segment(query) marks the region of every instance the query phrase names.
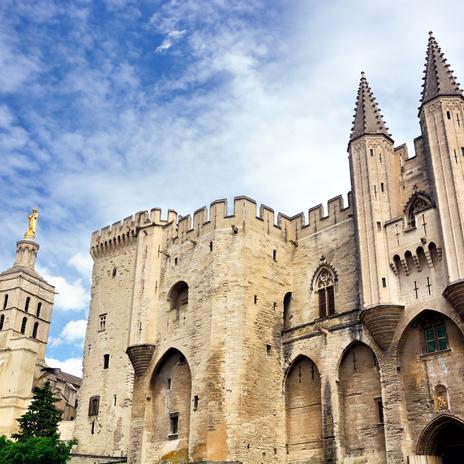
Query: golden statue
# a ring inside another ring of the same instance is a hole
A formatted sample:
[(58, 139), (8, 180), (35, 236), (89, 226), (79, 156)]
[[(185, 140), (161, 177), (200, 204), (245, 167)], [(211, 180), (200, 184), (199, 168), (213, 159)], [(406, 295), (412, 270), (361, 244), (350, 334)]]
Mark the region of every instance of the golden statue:
[(34, 240), (35, 238), (36, 228), (38, 216), (38, 211), (35, 207), (31, 213), (28, 217), (28, 228), (24, 235), (24, 239), (30, 239)]

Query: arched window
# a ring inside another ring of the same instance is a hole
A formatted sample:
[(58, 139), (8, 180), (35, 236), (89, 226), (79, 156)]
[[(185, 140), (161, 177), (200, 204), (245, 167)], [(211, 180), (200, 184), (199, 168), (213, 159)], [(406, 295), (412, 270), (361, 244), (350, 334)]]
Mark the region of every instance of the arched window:
[(287, 292), (284, 297), (283, 303), (284, 311), (283, 315), (284, 319), (284, 329), (288, 328), (289, 327), (292, 316), (291, 312), (292, 296), (292, 292)]
[(174, 285), (169, 293), (168, 299), (170, 303), (170, 309), (175, 311), (176, 316), (176, 320), (180, 319), (180, 315), (183, 311), (187, 309), (189, 296), (189, 287), (184, 281), (180, 281)]
[(41, 310), (42, 306), (42, 304), (40, 301), (37, 306), (36, 312), (36, 316), (39, 317), (40, 317)]
[(412, 228), (416, 226), (416, 214), (431, 206), (432, 202), (428, 195), (424, 192), (415, 192), (409, 200), (404, 209), (408, 227)]
[(37, 322), (35, 322), (33, 327), (32, 338), (37, 338), (38, 329), (39, 327), (39, 323)]
[(27, 319), (25, 316), (22, 320), (21, 329), (21, 334), (25, 334), (27, 323)]
[(5, 317), (6, 316), (2, 314), (0, 317), (0, 330), (3, 330), (4, 323)]
[(8, 294), (5, 294), (3, 304), (3, 309), (6, 309), (7, 308), (8, 300)]
[(430, 242), (428, 246), (429, 253), (434, 266), (436, 266), (437, 265), (439, 260), (437, 248), (435, 243), (434, 242)]
[(25, 306), (24, 308), (25, 312), (28, 312), (31, 298), (29, 297), (26, 298)]
[(331, 315), (335, 313), (335, 309), (334, 286), (335, 280), (334, 275), (331, 270), (327, 267), (323, 267), (320, 271), (317, 277), (316, 282), (316, 290), (318, 294), (319, 310), (319, 317), (325, 317)]

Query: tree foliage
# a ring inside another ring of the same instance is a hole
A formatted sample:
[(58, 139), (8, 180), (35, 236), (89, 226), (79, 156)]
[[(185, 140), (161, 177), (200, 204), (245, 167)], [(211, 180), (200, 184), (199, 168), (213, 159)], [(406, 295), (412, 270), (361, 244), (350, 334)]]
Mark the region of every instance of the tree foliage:
[(5, 464), (64, 464), (68, 461), (72, 446), (77, 442), (73, 441), (65, 442), (59, 439), (58, 425), (62, 414), (55, 406), (58, 399), (54, 397), (50, 383), (47, 381), (43, 388), (38, 387), (34, 388), (34, 394), (29, 408), (19, 420), (19, 432), (13, 435), (14, 441), (0, 435), (0, 463)]
[(33, 391), (33, 398), (29, 407), (22, 417), (18, 419), (19, 425), (19, 433), (12, 436), (19, 441), (23, 441), (33, 437), (58, 437), (58, 423), (60, 422), (62, 413), (55, 407), (55, 403), (60, 400), (53, 396), (50, 382), (47, 381), (43, 388), (35, 387)]

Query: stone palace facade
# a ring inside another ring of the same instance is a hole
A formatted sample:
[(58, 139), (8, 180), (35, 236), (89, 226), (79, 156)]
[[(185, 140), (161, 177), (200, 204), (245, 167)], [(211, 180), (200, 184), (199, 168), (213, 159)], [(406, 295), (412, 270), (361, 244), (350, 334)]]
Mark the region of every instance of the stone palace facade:
[(464, 96), (434, 37), (430, 34), (419, 115), (421, 135), (414, 140), (414, 154), (408, 154), (406, 145), (395, 146), (364, 74), (360, 79), (354, 123), (348, 146), (352, 188), (345, 205), (341, 197), (330, 199), (325, 213), (321, 205), (310, 209), (308, 215), (285, 216), (244, 196), (235, 198), (231, 215), (224, 199), (185, 217), (169, 210), (165, 217), (159, 209), (138, 213), (92, 234), (91, 252), (94, 262), (90, 312), (85, 344), (84, 371), (75, 431), (80, 455), (126, 457), (129, 463), (344, 463), (348, 464), (459, 463), (464, 451)]

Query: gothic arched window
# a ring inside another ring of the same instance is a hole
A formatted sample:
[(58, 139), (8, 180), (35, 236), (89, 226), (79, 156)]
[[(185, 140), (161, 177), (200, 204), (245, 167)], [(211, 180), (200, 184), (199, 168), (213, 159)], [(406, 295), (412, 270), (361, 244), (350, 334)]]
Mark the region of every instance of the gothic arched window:
[(180, 319), (180, 315), (183, 311), (187, 309), (188, 305), (189, 295), (189, 288), (186, 282), (180, 281), (175, 284), (170, 291), (168, 299), (169, 299), (170, 305), (171, 310), (175, 311), (176, 316), (176, 320)]
[(21, 329), (21, 334), (25, 334), (27, 323), (27, 319), (25, 316), (22, 320)]
[(35, 322), (33, 327), (32, 338), (37, 338), (37, 336), (39, 324), (38, 322)]
[(40, 317), (41, 310), (42, 306), (42, 304), (40, 301), (37, 306), (36, 312), (36, 316), (39, 317)]
[(26, 298), (25, 306), (24, 308), (25, 312), (28, 312), (31, 298), (29, 297)]
[(335, 313), (335, 300), (334, 289), (335, 279), (334, 275), (328, 267), (323, 267), (319, 272), (318, 276), (317, 276), (315, 288), (318, 295), (319, 309), (319, 317), (325, 317), (331, 315)]
[(423, 192), (416, 192), (409, 200), (404, 210), (407, 221), (407, 225), (411, 228), (416, 226), (416, 222), (415, 220), (416, 214), (422, 211), (431, 205), (432, 203), (428, 195)]

